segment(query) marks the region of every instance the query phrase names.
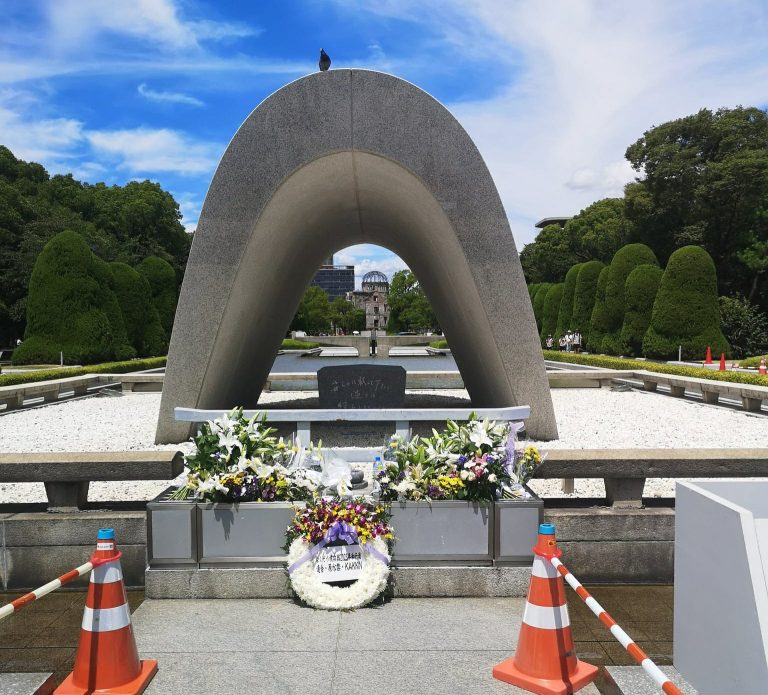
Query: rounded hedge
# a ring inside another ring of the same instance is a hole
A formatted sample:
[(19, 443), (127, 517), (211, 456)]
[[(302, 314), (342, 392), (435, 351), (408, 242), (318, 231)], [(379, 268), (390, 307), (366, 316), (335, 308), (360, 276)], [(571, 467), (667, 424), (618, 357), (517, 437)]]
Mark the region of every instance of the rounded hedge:
[(622, 353), (637, 356), (641, 355), (643, 339), (650, 323), (654, 303), (664, 270), (655, 265), (645, 264), (637, 267), (629, 274), (625, 286), (625, 311), (621, 334)]
[(730, 347), (720, 328), (720, 316), (718, 303), (716, 270), (712, 257), (700, 246), (686, 246), (677, 250), (671, 255), (661, 281), (654, 305), (650, 325), (643, 339), (643, 353), (648, 357), (667, 359), (678, 356), (678, 346), (682, 346), (683, 359), (701, 359), (705, 356), (707, 346), (711, 347), (713, 355), (730, 352)]
[(534, 296), (540, 285), (540, 283), (535, 283), (528, 285), (528, 287), (527, 287), (530, 299), (533, 300)]
[(552, 287), (552, 283), (541, 283), (533, 299), (533, 309), (535, 318), (536, 320), (537, 328), (541, 333), (542, 325), (542, 321), (547, 292)]
[(171, 334), (178, 300), (176, 277), (173, 268), (169, 263), (158, 257), (150, 256), (142, 261), (135, 269), (144, 276), (150, 286), (154, 303), (159, 315), (162, 327), (169, 338)]
[(601, 345), (602, 352), (618, 355), (622, 353), (621, 329), (623, 324), (625, 309), (624, 289), (627, 278), (634, 268), (644, 264), (658, 265), (655, 255), (649, 247), (643, 244), (637, 243), (627, 245), (618, 250), (611, 261), (605, 289), (605, 311), (602, 331), (604, 335)]
[(145, 357), (159, 356), (167, 353), (168, 344), (165, 332), (161, 324), (158, 312), (153, 302), (151, 289), (145, 277), (128, 265), (120, 262), (114, 262), (110, 264), (115, 280), (115, 293), (122, 312), (128, 338), (138, 355)]
[(582, 345), (587, 345), (589, 335), (591, 318), (594, 305), (598, 279), (601, 271), (606, 267), (601, 261), (594, 260), (582, 264), (579, 271), (574, 295), (572, 317), (571, 321), (573, 330), (582, 333)]
[(542, 317), (541, 340), (545, 341), (547, 336), (551, 334), (556, 342), (559, 336), (556, 333), (559, 312), (564, 290), (564, 283), (559, 283), (551, 286), (548, 290), (546, 295)]
[(114, 277), (108, 264), (95, 256), (81, 236), (74, 232), (65, 231), (52, 238), (38, 256), (30, 280), (27, 307), (27, 324), (25, 340), (13, 353), (13, 364), (58, 364), (62, 351), (65, 364), (88, 364), (113, 360), (125, 360), (135, 356), (135, 351), (128, 343), (121, 311), (114, 290)]
[(556, 332), (558, 336), (562, 335), (573, 328), (571, 324), (575, 291), (579, 272), (583, 264), (576, 264), (567, 271), (565, 278), (563, 291), (563, 295), (558, 316)]
[(597, 353), (601, 351), (604, 334), (604, 328), (606, 324), (605, 290), (608, 278), (609, 266), (605, 266), (601, 271), (597, 281), (593, 309), (590, 320), (587, 347), (590, 352)]

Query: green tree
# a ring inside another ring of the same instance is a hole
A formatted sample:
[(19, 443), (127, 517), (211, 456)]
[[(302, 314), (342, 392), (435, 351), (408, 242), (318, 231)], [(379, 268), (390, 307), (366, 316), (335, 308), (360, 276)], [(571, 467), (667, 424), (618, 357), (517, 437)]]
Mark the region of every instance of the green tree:
[(166, 335), (170, 337), (172, 331), (178, 297), (176, 275), (171, 265), (161, 258), (151, 256), (140, 262), (136, 269), (147, 281), (151, 289), (153, 301), (159, 315), (162, 327)]
[(559, 312), (563, 294), (564, 286), (563, 282), (552, 286), (547, 292), (542, 317), (542, 327), (540, 335), (542, 342), (546, 341), (547, 336), (551, 334), (556, 342), (559, 336), (556, 331)]
[(625, 297), (625, 307), (624, 318), (620, 336), (622, 348), (622, 354), (630, 354), (634, 356), (642, 356), (642, 345), (644, 336), (649, 326), (654, 303), (663, 273), (662, 269), (652, 264), (643, 264), (633, 269), (627, 278), (624, 291)]
[(742, 294), (766, 310), (768, 306), (768, 292), (762, 291), (768, 269), (768, 113), (756, 108), (737, 107), (733, 109), (701, 110), (695, 114), (659, 125), (649, 130), (626, 151), (626, 157), (643, 178), (626, 188), (627, 214), (633, 224), (633, 238), (649, 245), (663, 262), (676, 249), (690, 244), (701, 245), (712, 257), (718, 270), (720, 295)]
[(605, 299), (605, 291), (608, 279), (609, 269), (608, 265), (601, 270), (597, 281), (593, 309), (590, 321), (587, 346), (589, 351), (595, 353), (599, 353), (602, 348), (603, 339), (607, 329), (607, 321)]
[(651, 249), (643, 244), (636, 243), (624, 246), (616, 253), (609, 267), (605, 290), (604, 336), (601, 345), (602, 352), (618, 355), (623, 353), (623, 345), (621, 339), (621, 332), (624, 319), (625, 306), (624, 289), (627, 278), (633, 269), (644, 264), (658, 265), (656, 258)]
[(412, 272), (408, 269), (395, 272), (390, 285), (388, 299), (390, 314), (387, 327), (388, 333), (397, 333), (403, 331), (439, 330), (438, 322), (433, 310), (420, 284)]
[(108, 264), (96, 257), (82, 238), (74, 232), (63, 232), (48, 242), (36, 262), (30, 283), (26, 337), (23, 344), (13, 353), (14, 364), (45, 363), (58, 363), (61, 351), (67, 364), (87, 364), (104, 361), (128, 359), (135, 356), (135, 351), (128, 343), (122, 316), (114, 290), (114, 278)]
[(115, 294), (122, 313), (128, 339), (138, 355), (142, 357), (165, 355), (169, 344), (157, 310), (153, 301), (151, 289), (147, 280), (137, 271), (125, 263), (113, 262), (110, 265), (115, 281)]
[(542, 327), (542, 322), (544, 311), (544, 307), (548, 290), (552, 287), (552, 283), (541, 283), (538, 288), (533, 300), (533, 309), (535, 318), (536, 320), (537, 328), (541, 333)]
[(331, 307), (326, 292), (318, 286), (309, 286), (306, 291), (301, 301), (291, 326), (292, 330), (301, 330), (310, 335), (318, 335), (329, 331), (331, 320)]
[(743, 297), (719, 297), (719, 304), (722, 330), (732, 349), (733, 357), (740, 359), (750, 356), (763, 355), (768, 354), (768, 316)]
[(650, 324), (643, 341), (643, 353), (648, 357), (667, 359), (675, 357), (681, 345), (684, 359), (701, 359), (705, 354), (707, 346), (711, 346), (713, 354), (730, 353), (730, 348), (721, 330), (717, 291), (717, 280), (715, 266), (711, 257), (701, 246), (688, 246), (677, 250), (671, 255), (661, 281), (654, 305)]
[(558, 336), (565, 334), (568, 330), (572, 330), (571, 324), (572, 320), (574, 297), (579, 272), (583, 264), (575, 264), (566, 274), (558, 318), (556, 331)]
[(534, 242), (525, 245), (520, 254), (520, 259), (527, 281), (532, 283), (555, 282), (562, 280), (570, 267), (581, 260), (576, 245), (570, 235), (556, 223), (545, 227), (539, 232)]
[(598, 279), (600, 272), (606, 267), (601, 261), (593, 260), (583, 264), (579, 271), (574, 295), (572, 319), (573, 329), (580, 332), (582, 336), (582, 345), (587, 346), (589, 337), (591, 317), (594, 305)]

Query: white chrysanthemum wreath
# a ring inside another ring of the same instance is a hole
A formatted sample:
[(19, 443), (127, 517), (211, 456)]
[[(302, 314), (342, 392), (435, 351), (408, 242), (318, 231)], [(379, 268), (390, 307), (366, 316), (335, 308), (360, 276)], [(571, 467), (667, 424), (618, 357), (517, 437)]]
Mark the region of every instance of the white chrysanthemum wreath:
[[(302, 601), (315, 608), (327, 610), (350, 610), (365, 606), (381, 595), (387, 587), (390, 572), (389, 565), (390, 559), (386, 539), (392, 539), (392, 531), (386, 521), (386, 512), (383, 506), (370, 504), (364, 500), (321, 500), (316, 503), (310, 503), (303, 509), (298, 510), (293, 522), (288, 529), (288, 572), (293, 590)], [(322, 581), (322, 575), (316, 571), (315, 558), (330, 543), (340, 542), (360, 547), (362, 558), (362, 567), (357, 578), (346, 587)]]

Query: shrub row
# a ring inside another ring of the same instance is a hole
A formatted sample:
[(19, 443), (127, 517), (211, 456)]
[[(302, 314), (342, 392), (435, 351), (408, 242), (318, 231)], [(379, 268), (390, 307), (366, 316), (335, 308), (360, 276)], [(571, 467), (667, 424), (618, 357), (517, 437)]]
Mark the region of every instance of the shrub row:
[(543, 350), (545, 360), (547, 360), (601, 367), (610, 369), (641, 370), (720, 381), (761, 386), (768, 386), (768, 376), (738, 372), (721, 372), (703, 368), (690, 367), (601, 355), (588, 355), (571, 353), (567, 354), (555, 351)]
[(166, 357), (156, 357), (146, 359), (104, 363), (80, 367), (71, 367), (37, 370), (21, 373), (4, 374), (0, 375), (0, 386), (8, 386), (91, 374), (108, 373), (125, 373), (162, 367), (166, 365)]
[(444, 340), (438, 340), (430, 342), (429, 346), (436, 349), (448, 349), (449, 345), (447, 340), (443, 339)]
[(308, 350), (320, 347), (320, 343), (314, 342), (303, 341), (292, 339), (284, 339), (282, 342), (281, 349), (288, 350)]

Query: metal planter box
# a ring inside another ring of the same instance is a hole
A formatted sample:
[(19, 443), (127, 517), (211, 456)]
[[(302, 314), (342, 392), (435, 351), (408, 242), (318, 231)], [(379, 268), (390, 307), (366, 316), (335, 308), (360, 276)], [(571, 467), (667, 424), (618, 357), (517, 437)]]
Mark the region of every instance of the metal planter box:
[(537, 543), (538, 525), (543, 519), (543, 501), (537, 497), (517, 500), (509, 499), (495, 501), (494, 527), (494, 565), (530, 565), (533, 558), (532, 547)]
[(285, 561), (284, 545), (286, 529), (294, 515), (294, 508), (304, 503), (274, 502), (250, 502), (235, 504), (186, 501), (179, 502), (167, 500), (170, 489), (147, 505), (148, 529), (148, 564), (154, 568), (171, 567), (205, 567), (282, 566)]
[(197, 503), (198, 535), (198, 554), (200, 567), (281, 566), (285, 563), (285, 553), (282, 549), (286, 540), (286, 529), (293, 518), (295, 506), (303, 506), (303, 503), (283, 502), (246, 502), (237, 504)]
[(198, 563), (197, 505), (196, 501), (173, 501), (166, 499), (176, 488), (169, 488), (154, 500), (147, 503), (147, 552), (149, 565), (153, 567), (197, 567)]
[(393, 564), (397, 566), (442, 565), (491, 565), (493, 561), (494, 506), (492, 502), (433, 501), (431, 502), (392, 502), (391, 507), (391, 521), (396, 539), (393, 552)]

